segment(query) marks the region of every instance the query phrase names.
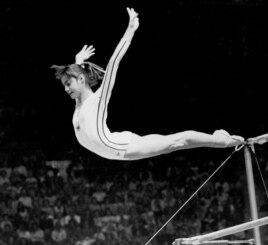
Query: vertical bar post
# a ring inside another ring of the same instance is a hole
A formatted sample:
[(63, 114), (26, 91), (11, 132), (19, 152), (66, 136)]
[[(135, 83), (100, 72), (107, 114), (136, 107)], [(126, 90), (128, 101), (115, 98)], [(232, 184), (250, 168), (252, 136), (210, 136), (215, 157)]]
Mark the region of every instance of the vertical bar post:
[[(258, 212), (256, 200), (255, 186), (253, 172), (251, 155), (249, 150), (248, 146), (245, 146), (244, 149), (244, 153), (246, 169), (247, 180), (249, 197), (250, 208), (252, 220), (257, 220), (258, 218)], [(261, 243), (260, 232), (259, 227), (256, 227), (253, 229), (254, 233), (255, 244), (257, 245), (261, 245)]]

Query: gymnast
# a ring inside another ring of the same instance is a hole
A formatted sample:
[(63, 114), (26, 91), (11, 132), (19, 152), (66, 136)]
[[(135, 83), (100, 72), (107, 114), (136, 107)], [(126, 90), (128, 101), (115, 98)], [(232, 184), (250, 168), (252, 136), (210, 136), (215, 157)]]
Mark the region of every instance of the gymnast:
[[(109, 61), (105, 71), (97, 65), (87, 61), (95, 52), (95, 47), (85, 45), (80, 52), (75, 55), (75, 64), (61, 66), (55, 65), (51, 66), (55, 71), (56, 79), (61, 80), (66, 92), (76, 103), (75, 110), (73, 116), (73, 124), (76, 137), (78, 141), (82, 146), (104, 158), (119, 160), (138, 160), (172, 152), (183, 149), (202, 147), (223, 148), (236, 146), (244, 143), (243, 137), (231, 135), (224, 130), (217, 130), (212, 134), (208, 134), (191, 130), (176, 133), (168, 135), (153, 134), (142, 136), (136, 134), (128, 131), (118, 132), (111, 132), (107, 126), (106, 122), (107, 116), (107, 109), (113, 87), (115, 82), (117, 70), (120, 62), (129, 47), (133, 37), (139, 26), (139, 20), (138, 15), (133, 8), (127, 8), (129, 19), (128, 26)], [(92, 88), (99, 80), (103, 80), (100, 86), (94, 93)]]

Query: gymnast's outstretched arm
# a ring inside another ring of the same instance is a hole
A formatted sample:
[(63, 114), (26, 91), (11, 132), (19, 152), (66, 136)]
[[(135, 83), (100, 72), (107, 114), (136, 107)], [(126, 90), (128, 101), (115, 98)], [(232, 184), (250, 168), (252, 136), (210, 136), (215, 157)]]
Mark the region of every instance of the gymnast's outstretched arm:
[[(111, 58), (112, 60), (117, 58), (116, 57), (120, 52), (120, 59), (117, 59), (119, 63), (122, 58), (127, 50), (128, 47), (131, 41), (132, 40), (136, 30), (138, 29), (139, 25), (139, 20), (138, 15), (133, 8), (127, 8), (128, 13), (129, 17), (129, 21), (128, 26), (123, 36), (117, 46)], [(128, 45), (125, 49), (125, 52), (121, 52), (119, 51), (123, 48), (122, 47), (127, 41)]]
[(121, 60), (125, 54), (129, 47), (135, 33), (139, 26), (139, 20), (138, 15), (134, 10), (133, 8), (127, 8), (127, 10), (129, 17), (129, 22), (126, 30), (123, 36), (116, 47), (108, 63), (102, 83), (101, 87), (95, 92), (100, 94), (104, 89), (104, 93), (108, 93), (108, 102), (111, 95), (111, 92), (115, 82), (115, 79), (118, 67)]

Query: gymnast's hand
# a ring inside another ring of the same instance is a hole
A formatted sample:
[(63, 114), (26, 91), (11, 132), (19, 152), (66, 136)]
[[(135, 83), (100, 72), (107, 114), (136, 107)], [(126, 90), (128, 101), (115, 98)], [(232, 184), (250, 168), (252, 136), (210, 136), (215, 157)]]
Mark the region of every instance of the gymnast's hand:
[(138, 26), (139, 28), (139, 23), (138, 12), (137, 14), (133, 8), (127, 8), (127, 9), (129, 16), (129, 27), (134, 29), (134, 31), (137, 30)]
[(79, 53), (76, 54), (75, 59), (75, 63), (79, 65), (81, 65), (84, 61), (88, 59), (96, 53), (94, 53), (95, 49), (91, 44), (90, 46), (84, 45), (82, 49)]

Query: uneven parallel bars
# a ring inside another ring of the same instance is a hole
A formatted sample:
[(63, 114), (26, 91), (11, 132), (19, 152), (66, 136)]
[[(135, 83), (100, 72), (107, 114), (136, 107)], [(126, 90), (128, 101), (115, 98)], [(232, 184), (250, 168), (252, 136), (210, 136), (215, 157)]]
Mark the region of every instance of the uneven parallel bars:
[(203, 235), (193, 237), (189, 238), (185, 238), (175, 239), (174, 243), (172, 244), (176, 245), (180, 245), (183, 244), (183, 245), (192, 244), (199, 244), (199, 243), (207, 241), (216, 239), (222, 237), (237, 233), (254, 228), (268, 224), (268, 216), (263, 218), (262, 218), (231, 227), (214, 232)]

